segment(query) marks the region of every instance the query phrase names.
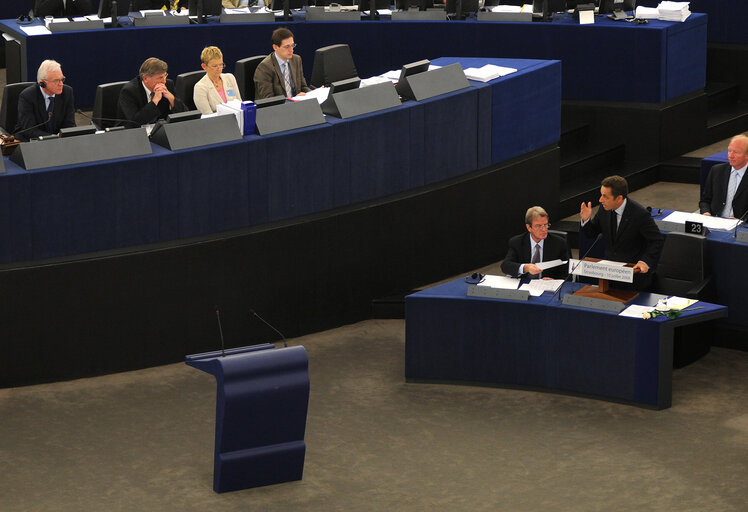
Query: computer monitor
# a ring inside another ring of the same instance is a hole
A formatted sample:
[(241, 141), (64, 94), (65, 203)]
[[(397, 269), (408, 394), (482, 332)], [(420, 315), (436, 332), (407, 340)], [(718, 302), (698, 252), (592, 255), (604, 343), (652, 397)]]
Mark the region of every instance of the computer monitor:
[[(392, 8), (392, 0), (375, 0), (375, 7), (377, 10), (388, 9)], [(358, 11), (369, 11), (371, 6), (371, 0), (358, 0)]]
[[(189, 0), (188, 9), (189, 16), (216, 16), (221, 14), (222, 10), (222, 0)], [(199, 13), (200, 9), (202, 12)]]
[[(309, 0), (288, 0), (288, 9), (294, 10), (298, 10), (308, 5)], [(278, 11), (284, 10), (284, 0), (272, 0), (271, 10)]]
[(350, 90), (359, 88), (361, 80), (357, 77), (351, 78), (334, 82), (330, 85), (329, 95), (330, 95)]
[(396, 0), (395, 3), (397, 9), (402, 10), (408, 10), (412, 8), (417, 8), (420, 10), (425, 10), (434, 7), (434, 0)]
[(329, 6), (332, 3), (336, 3), (342, 6), (346, 6), (357, 5), (357, 0), (310, 0), (308, 5), (313, 5), (319, 7)]
[(191, 110), (191, 111), (169, 114), (165, 120), (159, 120), (154, 126), (150, 134), (151, 139), (160, 131), (162, 130), (164, 125), (193, 120), (200, 119), (202, 114), (200, 110)]
[(544, 21), (551, 21), (553, 12), (563, 12), (566, 8), (566, 0), (533, 0), (533, 14), (541, 14)]
[(348, 44), (337, 44), (317, 49), (315, 52), (315, 57), (312, 69), (311, 82), (312, 87), (328, 86), (333, 82), (350, 78), (357, 77), (358, 73)]
[(610, 14), (616, 11), (634, 11), (636, 4), (636, 0), (600, 0), (599, 13), (602, 14)]
[(112, 4), (116, 1), (116, 17), (123, 17), (128, 15), (130, 4), (130, 0), (104, 0), (100, 0), (99, 6), (98, 13), (99, 18), (108, 18), (112, 16)]
[(88, 125), (63, 128), (60, 129), (60, 137), (62, 138), (75, 136), (82, 135), (87, 135), (96, 133), (97, 129), (93, 124)]
[(287, 98), (281, 95), (271, 97), (262, 99), (258, 99), (254, 102), (257, 109), (278, 105), (285, 103)]
[(462, 18), (471, 13), (477, 13), (483, 6), (483, 0), (446, 0), (445, 8), (448, 15), (454, 14), (458, 18)]

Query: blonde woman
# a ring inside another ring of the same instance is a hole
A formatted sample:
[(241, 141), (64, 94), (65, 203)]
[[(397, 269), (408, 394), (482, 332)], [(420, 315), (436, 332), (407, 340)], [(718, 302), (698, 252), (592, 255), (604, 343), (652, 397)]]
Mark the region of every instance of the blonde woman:
[(196, 107), (204, 114), (214, 113), (218, 104), (234, 100), (242, 101), (235, 77), (231, 74), (222, 72), (225, 66), (222, 53), (219, 48), (212, 46), (204, 48), (201, 54), (201, 66), (206, 72), (205, 76), (195, 84), (193, 97)]

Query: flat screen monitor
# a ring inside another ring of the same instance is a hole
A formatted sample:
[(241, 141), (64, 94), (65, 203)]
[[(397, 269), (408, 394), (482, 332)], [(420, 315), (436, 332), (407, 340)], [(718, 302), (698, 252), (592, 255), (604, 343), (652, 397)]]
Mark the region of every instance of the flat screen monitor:
[(599, 13), (602, 14), (609, 14), (615, 11), (634, 11), (636, 4), (636, 0), (600, 0)]
[(199, 2), (202, 2), (202, 16), (216, 16), (221, 14), (222, 10), (222, 0), (189, 0), (188, 8), (189, 10), (188, 14), (191, 16), (198, 16), (198, 7)]
[(562, 12), (566, 10), (566, 0), (533, 0), (533, 13), (538, 14), (545, 14), (549, 15), (555, 12)]
[(417, 61), (409, 64), (405, 64), (400, 71), (400, 78), (398, 79), (398, 83), (403, 81), (407, 76), (416, 75), (419, 73), (422, 73), (429, 70), (429, 66), (431, 65), (431, 61), (427, 59)]
[[(288, 8), (292, 10), (298, 10), (308, 5), (309, 0), (288, 0)], [(271, 9), (275, 11), (280, 11), (284, 10), (284, 0), (273, 0), (272, 2)]]
[(116, 17), (123, 17), (128, 15), (130, 4), (130, 0), (105, 0), (100, 0), (99, 8), (98, 13), (99, 18), (107, 18), (111, 17), (112, 13), (112, 3), (116, 1), (117, 7)]
[(334, 82), (331, 84), (329, 94), (330, 95), (350, 90), (359, 88), (360, 84), (360, 79), (357, 77), (351, 78)]
[[(479, 11), (483, 6), (483, 0), (462, 0), (461, 7), (461, 14), (464, 15), (471, 13), (475, 13)], [(458, 2), (457, 0), (446, 0), (445, 9), (448, 14), (457, 14)]]
[(81, 135), (87, 135), (96, 133), (97, 129), (93, 124), (88, 125), (80, 126), (59, 129), (61, 138), (76, 136)]
[(287, 97), (280, 95), (267, 98), (255, 100), (256, 109), (263, 108), (278, 105), (285, 103)]
[(408, 10), (412, 8), (417, 8), (420, 10), (425, 10), (434, 7), (434, 0), (396, 0), (395, 4), (398, 10)]
[(201, 110), (193, 110), (189, 111), (169, 114), (165, 120), (169, 123), (173, 123), (199, 119), (201, 118)]
[[(375, 0), (375, 8), (378, 10), (386, 9), (390, 9), (392, 5), (391, 0)], [(369, 11), (371, 6), (370, 0), (358, 0), (358, 5), (359, 11)]]

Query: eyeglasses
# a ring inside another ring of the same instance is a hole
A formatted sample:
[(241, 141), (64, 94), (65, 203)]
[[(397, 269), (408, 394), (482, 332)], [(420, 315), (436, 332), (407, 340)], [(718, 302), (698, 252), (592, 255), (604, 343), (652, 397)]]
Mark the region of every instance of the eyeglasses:
[(532, 225), (532, 228), (537, 229), (546, 229), (550, 228), (551, 224), (550, 223), (546, 223), (544, 224), (538, 224)]
[(60, 78), (48, 80), (44, 80), (47, 82), (56, 84), (60, 83), (64, 83), (66, 79), (66, 77), (62, 77)]
[(293, 44), (288, 44), (280, 47), (286, 50), (294, 48), (296, 48), (297, 44), (295, 43)]
[(221, 63), (222, 64), (211, 65), (207, 65), (212, 69), (225, 69), (226, 67), (225, 63)]

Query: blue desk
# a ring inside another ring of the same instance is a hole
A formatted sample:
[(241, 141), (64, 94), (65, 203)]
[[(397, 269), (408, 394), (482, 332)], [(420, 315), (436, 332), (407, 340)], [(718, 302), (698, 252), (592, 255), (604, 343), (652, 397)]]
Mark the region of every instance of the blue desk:
[[(417, 60), (445, 55), (476, 57), (532, 58), (562, 60), (564, 67), (562, 93), (563, 99), (644, 102), (658, 103), (704, 88), (706, 72), (706, 15), (693, 14), (684, 24), (656, 21), (640, 26), (596, 17), (595, 26), (580, 26), (568, 18), (560, 18), (552, 23), (524, 23), (461, 21), (441, 22), (294, 22), (286, 24), (294, 31), (299, 53), (306, 63), (306, 74), (310, 77), (315, 48), (338, 43), (349, 43), (360, 76), (372, 76)], [(205, 45), (217, 45), (222, 49), (229, 71), (233, 71), (233, 64), (243, 57), (271, 52), (269, 37), (276, 24), (214, 24), (153, 28), (127, 27), (94, 31), (66, 32), (28, 38), (13, 20), (2, 20), (0, 30), (20, 39), (22, 47), (22, 76), (33, 78), (40, 62), (47, 57), (61, 62), (69, 83), (75, 90), (77, 105), (93, 105), (96, 84), (131, 79), (147, 57), (156, 55), (169, 62), (171, 75), (199, 69), (199, 55)], [(81, 48), (86, 48), (86, 58), (81, 58)]]
[[(343, 121), (331, 118), (324, 125), (262, 137), (253, 135), (236, 142), (172, 152), (153, 145), (153, 155), (74, 166), (50, 168), (28, 172), (5, 159), (7, 174), (0, 176), (0, 263), (24, 261), (141, 245), (205, 235), (301, 216), (375, 199), (455, 178), (557, 142), (560, 135), (560, 62), (497, 59), (488, 61), (465, 60), (470, 64), (491, 62), (520, 69), (517, 73), (484, 84), (474, 83), (467, 89), (421, 102), (406, 102), (400, 107)], [(456, 59), (437, 60), (444, 65)]]
[[(661, 409), (670, 407), (674, 328), (726, 316), (727, 307), (702, 302), (703, 309), (685, 312), (677, 319), (667, 320), (662, 317), (650, 320), (621, 317), (612, 313), (592, 311), (563, 305), (559, 300), (548, 293), (525, 302), (471, 297), (467, 296), (467, 284), (460, 279), (406, 297), (406, 330), (405, 375), (407, 379), (457, 382), (558, 391)], [(634, 302), (645, 304), (656, 302), (656, 296), (641, 294)], [(580, 285), (568, 282), (560, 294), (564, 294)]]

